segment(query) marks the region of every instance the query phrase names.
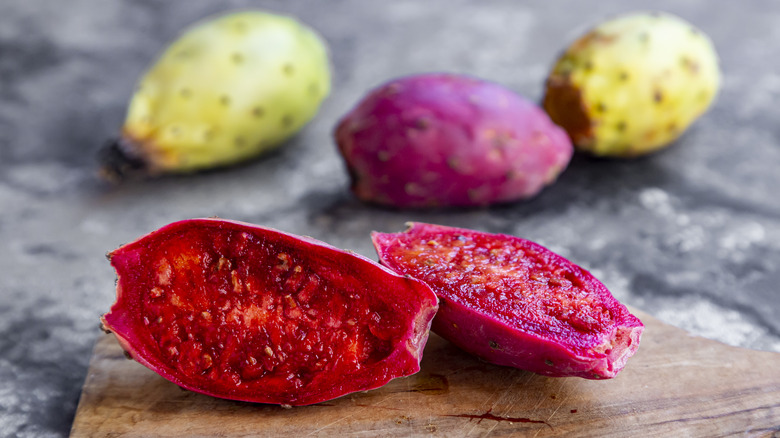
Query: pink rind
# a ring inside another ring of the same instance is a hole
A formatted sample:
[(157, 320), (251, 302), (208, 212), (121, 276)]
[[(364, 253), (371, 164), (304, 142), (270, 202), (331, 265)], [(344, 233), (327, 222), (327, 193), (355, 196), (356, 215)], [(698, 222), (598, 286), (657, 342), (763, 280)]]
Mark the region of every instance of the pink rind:
[[(114, 334), (122, 347), (134, 359), (164, 378), (185, 389), (211, 396), (241, 401), (298, 406), (313, 404), (337, 398), (354, 392), (374, 389), (382, 386), (395, 378), (411, 375), (419, 371), (423, 352), (433, 318), (438, 308), (437, 298), (427, 285), (414, 279), (399, 275), (367, 258), (355, 253), (339, 249), (310, 237), (298, 236), (269, 228), (241, 222), (212, 218), (183, 220), (165, 226), (117, 249), (109, 254), (109, 258), (117, 273), (117, 299), (109, 312), (101, 317), (102, 325)], [(148, 333), (139, 333), (141, 309), (139, 298), (130, 292), (134, 278), (133, 267), (145, 244), (154, 234), (174, 232), (195, 225), (237, 227), (250, 230), (295, 244), (304, 245), (308, 251), (342, 260), (344, 267), (375, 276), (374, 280), (396, 285), (416, 291), (420, 300), (403, 337), (394, 347), (392, 353), (367, 372), (351, 374), (334, 386), (321, 390), (307, 391), (305, 387), (300, 393), (293, 396), (263, 393), (262, 390), (251, 394), (216, 391), (192, 383), (175, 369), (160, 361)]]
[(614, 377), (625, 366), (627, 359), (635, 353), (638, 347), (643, 326), (634, 324), (639, 320), (632, 316), (633, 321), (628, 321), (618, 326), (609, 334), (603, 336), (605, 341), (612, 339), (616, 341), (610, 354), (586, 355), (579, 354), (566, 346), (538, 335), (514, 329), (490, 316), (456, 303), (440, 299), (440, 308), (432, 326), (433, 331), (462, 349), (479, 357), (488, 362), (521, 369), (552, 377), (576, 376), (591, 379), (606, 379)]
[[(551, 253), (558, 264), (579, 270), (592, 291), (600, 296), (605, 304), (612, 310), (615, 320), (613, 325), (600, 331), (595, 339), (588, 345), (575, 345), (511, 326), (490, 313), (489, 309), (473, 308), (452, 300), (444, 293), (432, 287), (439, 298), (439, 307), (431, 330), (466, 351), (494, 364), (514, 367), (553, 377), (575, 376), (590, 379), (607, 379), (615, 377), (625, 366), (628, 359), (637, 351), (644, 327), (641, 321), (611, 295), (604, 285), (589, 273), (562, 257), (536, 244), (514, 236), (494, 235), (498, 238), (520, 240)], [(400, 273), (406, 273), (403, 267), (391, 260), (387, 250), (394, 241), (405, 234), (423, 234), (427, 230), (448, 231), (454, 234), (486, 234), (470, 230), (419, 223), (410, 223), (409, 229), (403, 233), (372, 233), (372, 239), (381, 263)]]

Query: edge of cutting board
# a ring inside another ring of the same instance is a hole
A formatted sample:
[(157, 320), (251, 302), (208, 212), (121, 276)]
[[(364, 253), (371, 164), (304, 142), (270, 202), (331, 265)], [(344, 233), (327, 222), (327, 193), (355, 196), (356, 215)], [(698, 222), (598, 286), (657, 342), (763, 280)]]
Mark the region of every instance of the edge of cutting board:
[(432, 333), (425, 350), (420, 373), (395, 380), (376, 390), (350, 395), (317, 405), (285, 409), (278, 406), (227, 401), (182, 390), (134, 361), (127, 360), (113, 336), (103, 336), (97, 341), (71, 432), (72, 437), (113, 436), (303, 436), (500, 436), (526, 432), (533, 436), (680, 436), (721, 436), (735, 433), (756, 436), (780, 437), (780, 354), (739, 348), (695, 336), (633, 309), (647, 327), (637, 353), (616, 378), (599, 382), (577, 378), (550, 378), (515, 369), (483, 363)]

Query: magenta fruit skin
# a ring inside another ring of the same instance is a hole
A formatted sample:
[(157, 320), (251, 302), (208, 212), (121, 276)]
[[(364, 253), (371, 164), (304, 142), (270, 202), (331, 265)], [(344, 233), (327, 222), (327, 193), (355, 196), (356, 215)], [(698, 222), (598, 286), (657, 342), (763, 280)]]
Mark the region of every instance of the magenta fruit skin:
[[(644, 326), (625, 306), (615, 299), (605, 286), (591, 274), (568, 260), (537, 244), (514, 236), (483, 233), (477, 231), (422, 223), (412, 223), (405, 233), (372, 233), (372, 239), (381, 263), (401, 274), (406, 274), (425, 282), (432, 288), (439, 298), (439, 308), (432, 325), (432, 331), (466, 351), (494, 364), (509, 366), (553, 377), (575, 376), (590, 379), (607, 379), (615, 377), (625, 366), (628, 359), (637, 351)], [(569, 336), (541, 333), (524, 329), (522, 322), (534, 316), (520, 313), (510, 322), (503, 320), (488, 306), (473, 306), (458, 299), (459, 289), (439, 288), (434, 282), (438, 279), (423, 275), (415, 276), (412, 267), (391, 254), (391, 250), (405, 244), (410, 239), (426, 241), (433, 237), (460, 236), (479, 236), (512, 241), (529, 251), (543, 255), (552, 268), (570, 273), (577, 278), (589, 294), (594, 294), (613, 316), (613, 323), (585, 336), (579, 336), (573, 328)]]
[(553, 123), (541, 108), (508, 89), (494, 83), (462, 75), (433, 73), (405, 77), (393, 80), (373, 90), (352, 110), (341, 119), (335, 131), (335, 138), (351, 177), (351, 189), (363, 201), (397, 207), (482, 206), (530, 198), (552, 183), (567, 166), (573, 153), (573, 147), (565, 131)]

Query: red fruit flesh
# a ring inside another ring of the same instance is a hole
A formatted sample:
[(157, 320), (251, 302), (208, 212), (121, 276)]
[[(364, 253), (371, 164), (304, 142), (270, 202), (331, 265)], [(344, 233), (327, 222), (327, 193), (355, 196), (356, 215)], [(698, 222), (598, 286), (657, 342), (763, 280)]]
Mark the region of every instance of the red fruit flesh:
[(435, 294), (421, 282), (397, 275), (366, 258), (334, 248), (318, 241), (244, 223), (214, 219), (193, 219), (170, 224), (108, 254), (118, 274), (117, 301), (102, 320), (133, 358), (183, 388), (218, 397), (255, 402), (295, 405), (305, 405), (332, 399), (348, 393), (376, 388), (392, 379), (419, 371), (419, 363), (437, 305)]
[(550, 376), (576, 376), (594, 379), (614, 377), (637, 350), (643, 327), (642, 323), (611, 295), (604, 285), (583, 269), (541, 246), (520, 238), (428, 224), (415, 223), (404, 233), (373, 233), (372, 237), (381, 263), (401, 274), (407, 274), (427, 283), (440, 298), (440, 308), (433, 322), (432, 330), (462, 348), (492, 363), (511, 366)]

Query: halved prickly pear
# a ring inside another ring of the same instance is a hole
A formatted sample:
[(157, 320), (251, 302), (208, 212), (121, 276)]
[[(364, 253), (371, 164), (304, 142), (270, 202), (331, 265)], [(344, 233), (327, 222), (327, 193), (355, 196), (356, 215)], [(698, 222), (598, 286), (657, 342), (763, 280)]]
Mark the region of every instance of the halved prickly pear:
[(134, 359), (183, 388), (222, 398), (275, 404), (306, 405), (385, 385), (391, 379), (417, 372), (431, 322), (437, 308), (437, 298), (425, 284), (413, 279), (402, 277), (366, 258), (330, 246), (318, 241), (244, 223), (215, 219), (193, 219), (172, 223), (108, 254), (118, 274), (117, 301), (101, 320)]
[(360, 200), (397, 207), (478, 206), (509, 202), (532, 197), (554, 181), (568, 164), (573, 152), (572, 144), (564, 131), (553, 123), (542, 109), (508, 89), (494, 83), (467, 76), (440, 73), (415, 75), (392, 80), (369, 93), (355, 108), (342, 118), (335, 132), (335, 137), (351, 177), (352, 190)]
[(610, 294), (606, 287), (588, 272), (538, 244), (516, 237), (414, 222), (405, 233), (373, 233), (372, 237), (381, 263), (401, 274), (407, 274), (428, 283), (440, 299), (440, 308), (433, 322), (432, 330), (465, 350), (495, 364), (511, 366), (550, 376), (577, 376), (592, 379), (613, 378), (638, 348), (644, 325)]

